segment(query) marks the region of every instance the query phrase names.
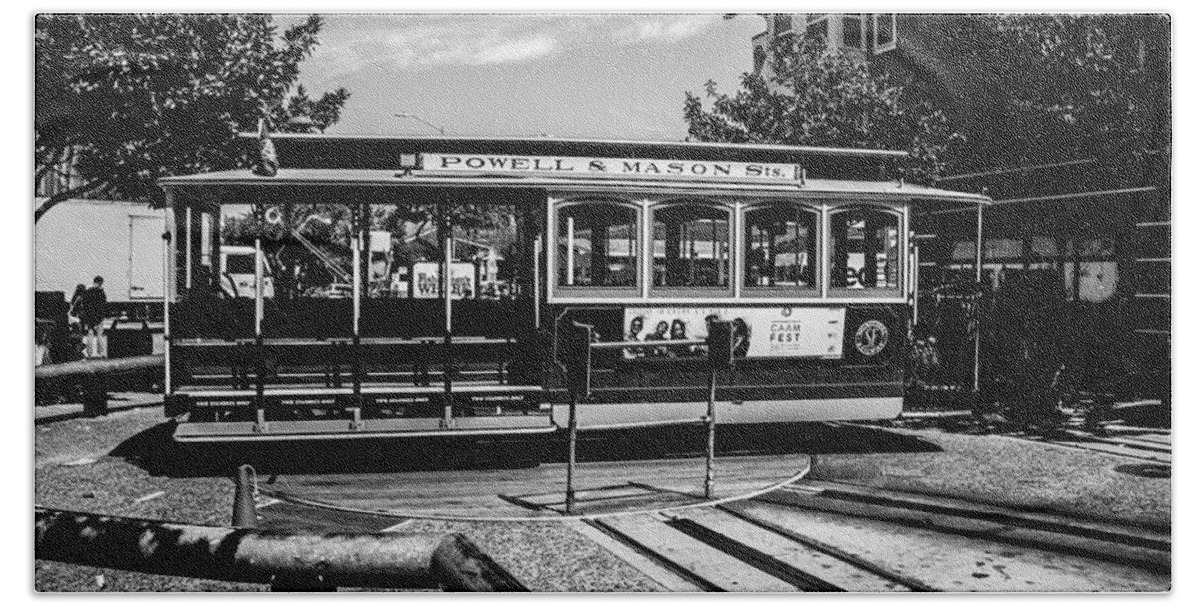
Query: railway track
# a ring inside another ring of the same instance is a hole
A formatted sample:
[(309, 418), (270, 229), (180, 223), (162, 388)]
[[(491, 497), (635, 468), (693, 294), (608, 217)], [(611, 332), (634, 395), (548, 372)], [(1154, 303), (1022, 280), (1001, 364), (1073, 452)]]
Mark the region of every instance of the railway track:
[(893, 572), (799, 533), (786, 530), (735, 506), (702, 507), (678, 513), (665, 512), (586, 519), (571, 524), (575, 529), (608, 549), (671, 591), (785, 592), (806, 591), (836, 592), (841, 591), (934, 591), (932, 587), (898, 572)]
[(1111, 523), (1089, 522), (1051, 513), (1034, 513), (943, 498), (906, 494), (835, 484), (797, 484), (753, 499), (711, 506), (581, 518), (564, 523), (615, 554), (669, 591), (795, 592), (1016, 591), (1122, 591), (1170, 589), (1170, 532), (1138, 529)]
[(1092, 432), (1074, 429), (1066, 429), (1052, 434), (1008, 433), (1011, 437), (1097, 453), (1120, 456), (1169, 465), (1172, 461), (1172, 448), (1169, 434), (1150, 433), (1121, 434)]

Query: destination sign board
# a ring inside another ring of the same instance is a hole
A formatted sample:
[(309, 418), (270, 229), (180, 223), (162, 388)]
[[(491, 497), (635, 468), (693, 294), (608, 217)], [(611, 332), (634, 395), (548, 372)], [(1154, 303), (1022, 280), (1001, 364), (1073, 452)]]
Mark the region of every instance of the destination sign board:
[(800, 179), (801, 166), (793, 164), (657, 159), (496, 155), (492, 154), (458, 154), (429, 153), (421, 155), (421, 166), (424, 171), (481, 174), (511, 174), (602, 175), (636, 177), (656, 177), (667, 176), (740, 180), (794, 181)]

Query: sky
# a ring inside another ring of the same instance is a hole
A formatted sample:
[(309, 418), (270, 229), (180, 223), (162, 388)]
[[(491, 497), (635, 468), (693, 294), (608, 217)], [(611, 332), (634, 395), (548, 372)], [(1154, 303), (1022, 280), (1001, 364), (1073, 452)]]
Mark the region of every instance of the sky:
[[(436, 135), (440, 126), (449, 135), (539, 136), (676, 141), (687, 136), (682, 114), (685, 91), (703, 93), (706, 80), (714, 79), (724, 93), (737, 91), (740, 75), (752, 67), (751, 37), (765, 29), (762, 18), (752, 13), (725, 20), (720, 13), (686, 14), (526, 14), (328, 14), (314, 54), (302, 64), (300, 80), (313, 95), (345, 86), (351, 93), (340, 120), (327, 133), (364, 135), (387, 134)], [(276, 19), (282, 25), (297, 22), (299, 15), (287, 15)], [(395, 117), (397, 113), (413, 114), (434, 127), (415, 119)]]

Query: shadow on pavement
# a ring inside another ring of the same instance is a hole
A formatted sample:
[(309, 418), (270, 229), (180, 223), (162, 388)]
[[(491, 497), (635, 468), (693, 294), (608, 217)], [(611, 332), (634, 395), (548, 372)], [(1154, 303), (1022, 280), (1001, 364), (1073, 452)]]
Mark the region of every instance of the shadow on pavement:
[[(178, 477), (228, 476), (241, 464), (252, 464), (260, 475), (314, 473), (407, 472), (415, 471), (512, 469), (534, 467), (540, 462), (565, 463), (567, 456), (566, 434), (498, 440), (437, 439), (318, 441), (304, 443), (178, 444), (173, 440), (174, 422), (169, 421), (150, 428), (124, 441), (110, 453), (146, 470), (150, 475)], [(817, 423), (793, 423), (717, 427), (717, 456), (903, 453), (941, 451), (938, 445), (881, 428), (833, 426)], [(704, 456), (706, 445), (706, 430), (700, 426), (581, 433), (577, 453), (578, 462), (637, 461)]]

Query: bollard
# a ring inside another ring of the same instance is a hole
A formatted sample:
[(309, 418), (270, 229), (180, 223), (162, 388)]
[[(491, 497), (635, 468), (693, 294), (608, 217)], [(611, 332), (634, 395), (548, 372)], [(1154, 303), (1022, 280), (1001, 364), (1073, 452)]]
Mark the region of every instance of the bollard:
[(84, 415), (90, 417), (100, 417), (108, 414), (108, 402), (109, 394), (107, 388), (107, 382), (104, 376), (96, 373), (92, 373), (81, 377), (81, 397)]
[(254, 492), (251, 483), (251, 476), (256, 474), (250, 465), (244, 464), (238, 468), (233, 506), (232, 527), (240, 529), (253, 529), (258, 527)]

